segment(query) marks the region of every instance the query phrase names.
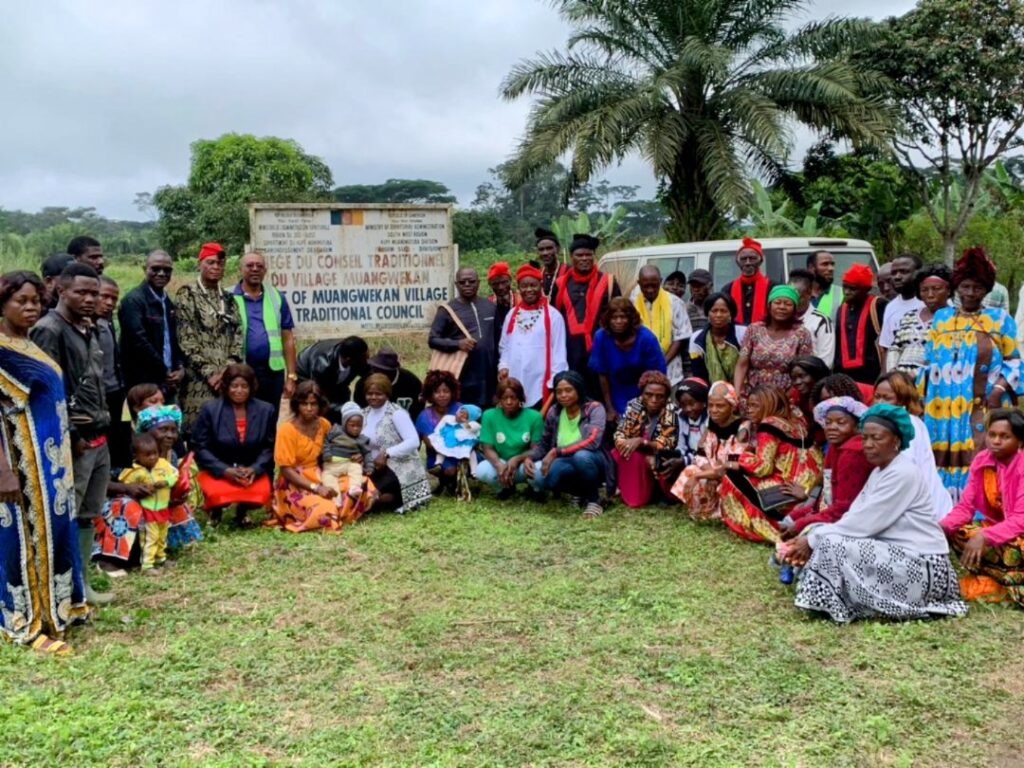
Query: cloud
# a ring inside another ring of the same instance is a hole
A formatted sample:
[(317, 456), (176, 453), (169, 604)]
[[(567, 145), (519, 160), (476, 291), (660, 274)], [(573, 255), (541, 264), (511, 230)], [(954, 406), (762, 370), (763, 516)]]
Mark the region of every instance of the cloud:
[[(375, 0), (270, 2), (257, 0), (154, 2), (58, 0), (45, 3), (8, 3), (0, 31), (0, 99), (8, 116), (0, 130), (0, 207), (34, 210), (45, 205), (93, 205), (106, 215), (136, 219), (134, 193), (186, 180), (191, 142), (233, 131), (293, 138), (331, 165), (337, 183), (374, 183), (390, 177), (420, 177), (442, 180), (467, 204), (489, 169), (508, 157), (523, 129), (530, 104), (525, 100), (508, 105), (497, 97), (501, 80), (516, 61), (563, 45), (568, 31), (549, 4), (527, 0)], [(653, 190), (653, 178), (640, 159), (632, 159), (607, 174), (618, 183), (636, 183)], [(872, 1), (857, 7), (859, 13), (895, 13), (902, 9)], [(813, 6), (815, 17), (844, 10), (835, 0)]]

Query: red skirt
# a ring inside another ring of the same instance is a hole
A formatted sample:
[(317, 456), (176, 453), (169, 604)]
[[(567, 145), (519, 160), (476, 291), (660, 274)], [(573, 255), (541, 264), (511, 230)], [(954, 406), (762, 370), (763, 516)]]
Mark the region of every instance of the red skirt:
[(204, 508), (208, 510), (227, 506), (233, 504), (243, 504), (264, 507), (270, 506), (272, 489), (269, 476), (265, 475), (259, 477), (248, 487), (238, 485), (225, 478), (217, 478), (205, 471), (198, 472), (197, 479), (204, 498)]

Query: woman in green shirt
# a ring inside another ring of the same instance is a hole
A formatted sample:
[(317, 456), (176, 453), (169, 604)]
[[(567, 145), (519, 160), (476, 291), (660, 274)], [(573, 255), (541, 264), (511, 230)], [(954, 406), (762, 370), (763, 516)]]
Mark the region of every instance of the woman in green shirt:
[(502, 488), (497, 497), (502, 500), (510, 498), (515, 492), (516, 484), (528, 482), (525, 463), (536, 444), (540, 442), (544, 429), (543, 417), (538, 411), (525, 407), (525, 393), (522, 385), (516, 378), (509, 378), (498, 382), (496, 396), (498, 407), (487, 410), (482, 416), (479, 446), (486, 460), (478, 463), (475, 472), (476, 479), (495, 488)]

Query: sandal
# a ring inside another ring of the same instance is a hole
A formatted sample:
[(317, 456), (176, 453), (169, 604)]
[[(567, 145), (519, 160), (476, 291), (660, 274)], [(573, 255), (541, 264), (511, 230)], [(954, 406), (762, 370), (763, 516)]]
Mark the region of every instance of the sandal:
[(44, 653), (59, 656), (68, 656), (73, 653), (73, 649), (66, 642), (43, 635), (39, 635), (31, 642), (30, 647), (34, 650)]

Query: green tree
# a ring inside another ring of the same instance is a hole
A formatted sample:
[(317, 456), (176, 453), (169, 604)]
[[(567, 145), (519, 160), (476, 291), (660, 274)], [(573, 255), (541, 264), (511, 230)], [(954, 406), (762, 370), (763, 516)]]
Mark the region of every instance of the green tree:
[(879, 244), (884, 254), (893, 258), (899, 250), (900, 231), (898, 223), (916, 211), (920, 204), (915, 179), (888, 156), (873, 148), (836, 155), (832, 142), (824, 141), (813, 146), (806, 154), (802, 172), (787, 180), (783, 186), (801, 207), (808, 209), (818, 206), (820, 215), (840, 223), (853, 235)]
[(487, 249), (493, 249), (500, 252), (514, 248), (514, 245), (508, 242), (501, 220), (496, 214), (487, 211), (469, 210), (461, 210), (455, 212), (452, 217), (453, 239), (459, 246), (461, 252), (477, 251)]
[(390, 203), (409, 204), (454, 203), (458, 200), (442, 182), (420, 179), (389, 179), (382, 184), (337, 186), (331, 193), (332, 200), (347, 203)]
[[(892, 101), (902, 112), (902, 127), (893, 144), (902, 164), (915, 173), (925, 209), (942, 238), (945, 261), (951, 264), (958, 244), (985, 188), (984, 173), (995, 161), (1020, 144), (1018, 135), (1024, 124), (1024, 3), (1020, 0), (921, 0), (915, 10), (888, 22), (888, 35), (861, 56), (881, 68), (893, 83)], [(963, 185), (958, 197), (953, 190), (957, 184)]]
[(874, 35), (875, 25), (868, 21), (843, 19), (811, 23), (790, 34), (783, 27), (803, 4), (796, 0), (560, 0), (555, 4), (574, 29), (565, 52), (551, 52), (515, 66), (501, 88), (506, 100), (530, 94), (538, 97), (513, 165), (510, 179), (517, 184), (567, 151), (572, 151), (571, 183), (586, 183), (596, 171), (636, 151), (642, 154), (664, 185), (663, 201), (670, 215), (669, 238), (684, 240), (706, 240), (725, 233), (730, 217), (744, 211), (750, 202), (749, 171), (771, 178), (779, 174), (788, 152), (790, 128), (796, 122), (862, 143), (888, 141), (893, 111), (875, 94), (883, 84), (870, 67), (853, 62), (854, 54)]
[(175, 256), (193, 254), (186, 252), (205, 240), (216, 239), (230, 252), (241, 252), (249, 234), (248, 204), (254, 202), (327, 202), (333, 182), (330, 170), (321, 159), (307, 154), (297, 142), (273, 137), (258, 138), (252, 135), (227, 134), (215, 140), (199, 140), (192, 144), (191, 169), (187, 186), (181, 187), (163, 187), (153, 195), (152, 202), (160, 213), (160, 231), (162, 244)]

